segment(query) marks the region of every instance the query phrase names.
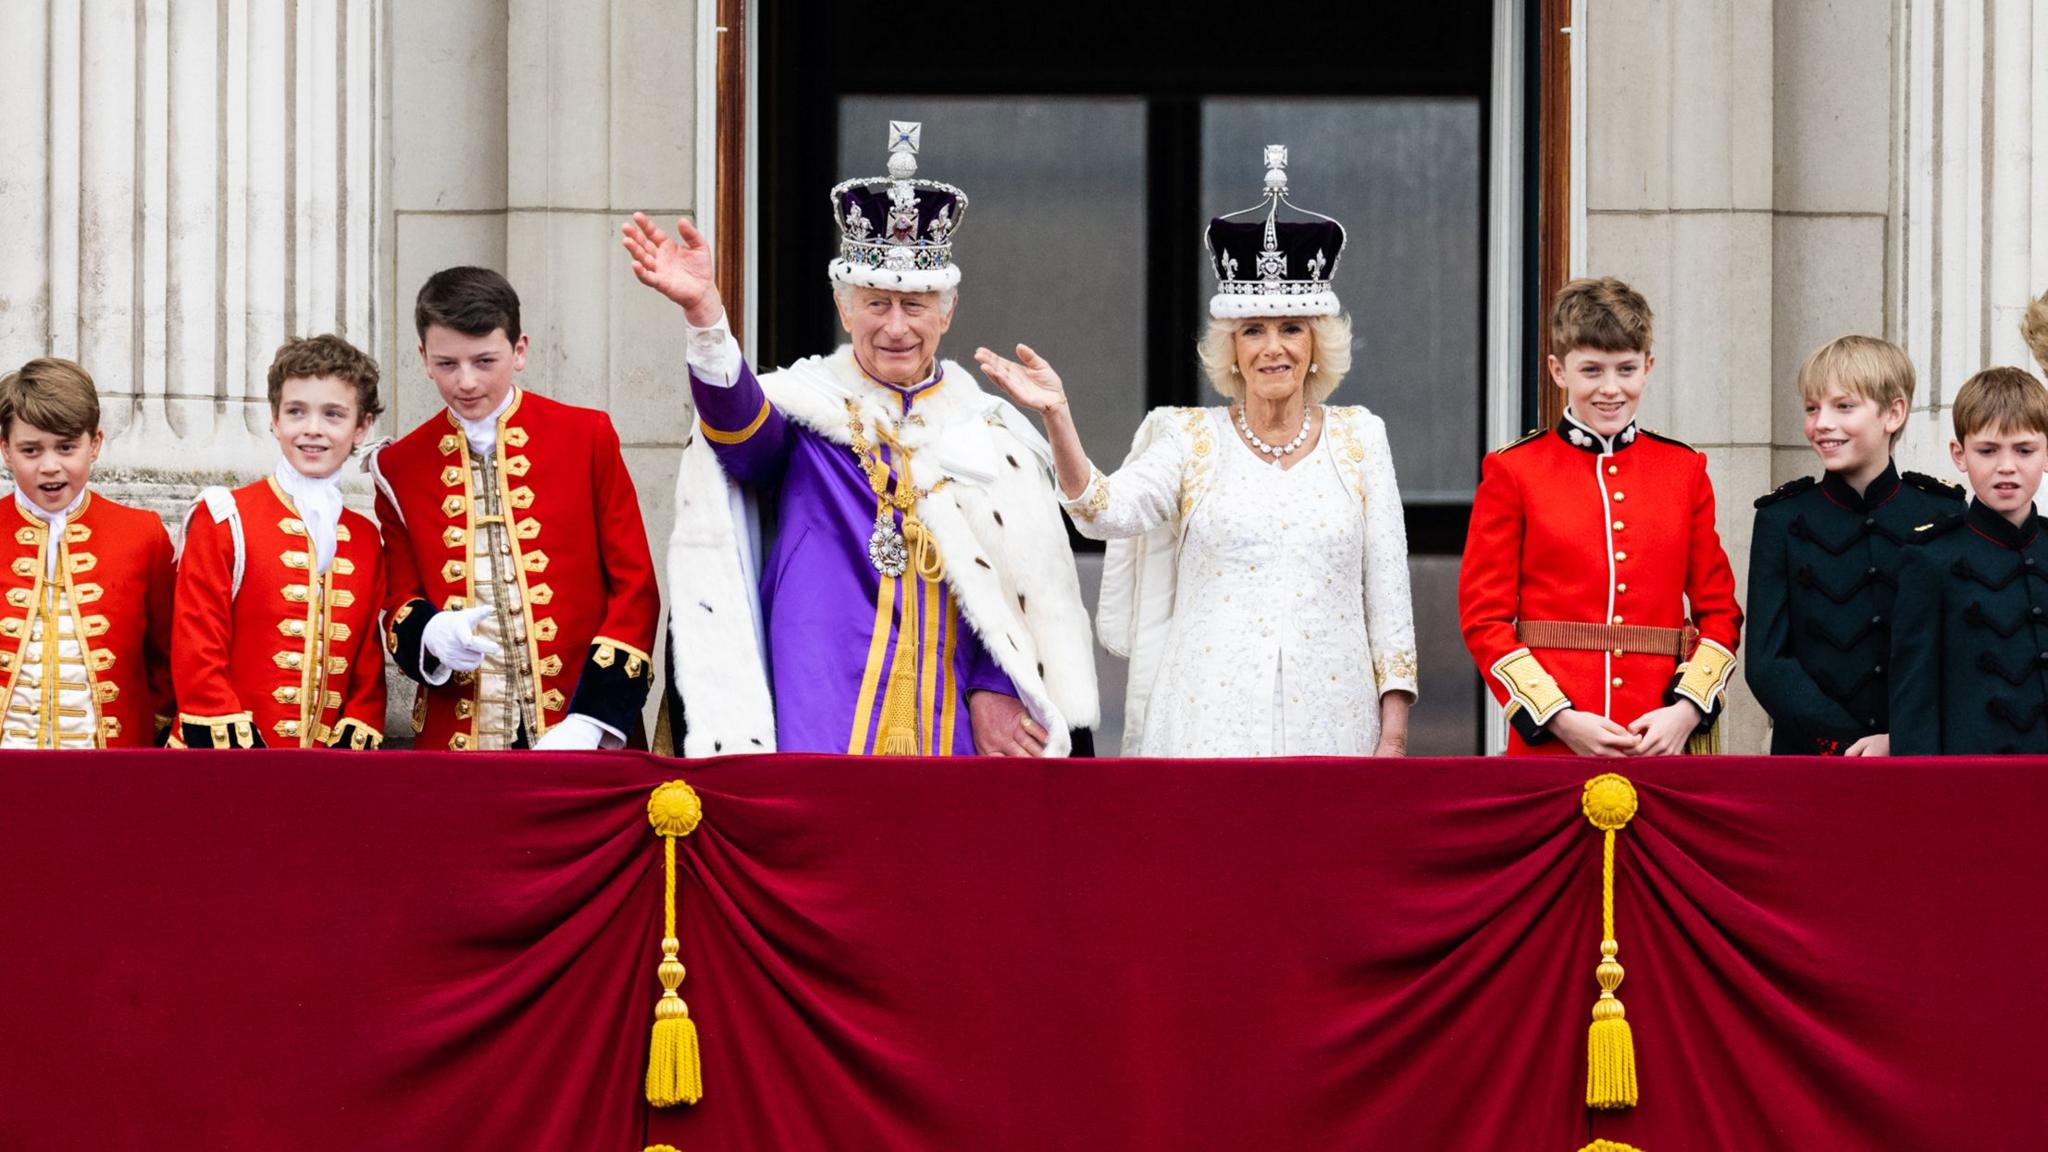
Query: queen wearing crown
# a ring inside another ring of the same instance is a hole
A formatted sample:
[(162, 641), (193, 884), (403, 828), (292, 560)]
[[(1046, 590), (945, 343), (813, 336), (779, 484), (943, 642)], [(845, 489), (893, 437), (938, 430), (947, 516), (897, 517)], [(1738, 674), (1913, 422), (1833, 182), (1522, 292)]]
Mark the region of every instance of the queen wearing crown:
[(756, 378), (728, 328), (708, 244), (685, 219), (674, 237), (638, 214), (622, 238), (637, 278), (683, 307), (688, 333), (687, 360), (698, 429), (682, 450), (669, 555), (671, 685), (683, 709), (682, 755), (779, 751), (923, 755), (1066, 755), (1099, 713), (1088, 622), (1051, 474), (1050, 450), (1021, 413), (938, 352), (954, 313), (961, 274), (950, 255), (969, 200), (957, 187), (916, 177), (920, 125), (891, 123), (888, 176), (843, 182), (829, 193), (841, 248), (827, 268), (848, 344)]
[[(1229, 401), (1218, 408), (1156, 409), (1145, 419), (1121, 468), (1105, 477), (1084, 454), (1058, 373), (1024, 344), (1013, 361), (979, 349), (980, 366), (1020, 404), (1042, 414), (1065, 507), (1081, 534), (1109, 541), (1097, 622), (1104, 647), (1130, 660), (1124, 743), (1126, 756), (1403, 755), (1417, 680), (1403, 513), (1384, 423), (1366, 408), (1324, 405), (1351, 365), (1350, 326), (1330, 285), (1346, 235), (1336, 220), (1295, 209), (1287, 197), (1286, 148), (1268, 146), (1265, 197), (1256, 207), (1211, 221), (1206, 240), (1219, 283), (1197, 354), (1209, 380)], [(1282, 207), (1307, 220), (1281, 220)]]

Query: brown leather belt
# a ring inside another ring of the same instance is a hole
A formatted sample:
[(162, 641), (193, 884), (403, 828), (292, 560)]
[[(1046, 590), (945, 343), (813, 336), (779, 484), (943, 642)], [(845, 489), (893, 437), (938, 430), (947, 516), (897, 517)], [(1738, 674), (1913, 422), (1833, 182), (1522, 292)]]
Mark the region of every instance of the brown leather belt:
[(1681, 660), (1688, 659), (1697, 642), (1698, 633), (1689, 621), (1683, 628), (1525, 620), (1517, 622), (1516, 633), (1519, 641), (1532, 648), (1609, 651), (1666, 656)]

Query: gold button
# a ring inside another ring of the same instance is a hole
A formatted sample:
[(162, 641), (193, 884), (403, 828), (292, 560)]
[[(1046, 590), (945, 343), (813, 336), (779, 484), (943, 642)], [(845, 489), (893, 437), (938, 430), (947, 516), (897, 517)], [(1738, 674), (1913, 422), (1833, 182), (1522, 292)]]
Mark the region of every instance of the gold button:
[(1614, 523), (1614, 529), (1617, 533), (1628, 526), (1617, 519)]
[(1619, 687), (1623, 686), (1623, 680), (1619, 677), (1614, 677), (1611, 682), (1613, 687)]
[(1616, 625), (1622, 624), (1624, 619), (1622, 615), (1617, 614), (1612, 617), (1612, 623)]
[(1618, 551), (1613, 555), (1617, 561), (1625, 561), (1627, 557), (1626, 551)]
[(1617, 657), (1621, 657), (1625, 654), (1625, 650), (1620, 648), (1613, 649), (1613, 656)]
[(1607, 469), (1607, 473), (1610, 475), (1618, 475), (1618, 467), (1614, 465), (1610, 464)]
[(1623, 583), (1618, 583), (1615, 590), (1619, 593), (1625, 593), (1627, 590), (1627, 586), (1625, 582)]
[(1622, 501), (1625, 496), (1624, 492), (1618, 491), (1612, 493), (1612, 500), (1618, 502)]

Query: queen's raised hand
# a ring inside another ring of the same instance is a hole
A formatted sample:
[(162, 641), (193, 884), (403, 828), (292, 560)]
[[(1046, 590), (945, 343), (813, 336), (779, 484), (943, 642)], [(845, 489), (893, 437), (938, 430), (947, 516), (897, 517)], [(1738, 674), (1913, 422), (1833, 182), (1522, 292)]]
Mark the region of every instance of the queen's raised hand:
[(1048, 414), (1066, 405), (1067, 401), (1060, 377), (1051, 365), (1026, 345), (1020, 344), (1016, 346), (1018, 361), (1007, 360), (985, 347), (976, 349), (975, 357), (982, 371), (1022, 407), (1043, 414)]

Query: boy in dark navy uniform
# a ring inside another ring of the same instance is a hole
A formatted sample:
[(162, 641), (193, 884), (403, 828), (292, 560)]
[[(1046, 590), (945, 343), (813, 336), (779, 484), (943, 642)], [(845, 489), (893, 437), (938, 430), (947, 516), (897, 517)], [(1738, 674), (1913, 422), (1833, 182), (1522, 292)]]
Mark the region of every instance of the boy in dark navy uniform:
[(1961, 509), (1962, 488), (1918, 473), (1899, 473), (1890, 457), (1911, 406), (1915, 383), (1913, 366), (1901, 349), (1881, 339), (1846, 335), (1811, 354), (1796, 381), (1805, 410), (1804, 431), (1825, 469), (1820, 478), (1802, 477), (1757, 500), (1748, 585), (1751, 658), (1746, 679), (1773, 721), (1772, 754), (1885, 755), (1889, 750), (1888, 662), (1900, 550), (1918, 527)]
[(2048, 389), (2021, 368), (1991, 368), (1974, 376), (1955, 397), (1952, 458), (1967, 475), (1973, 498), (1967, 510), (1921, 527), (1903, 553), (1891, 665), (1891, 750), (1896, 755), (2048, 753), (2048, 538), (2032, 503), (2048, 463)]

